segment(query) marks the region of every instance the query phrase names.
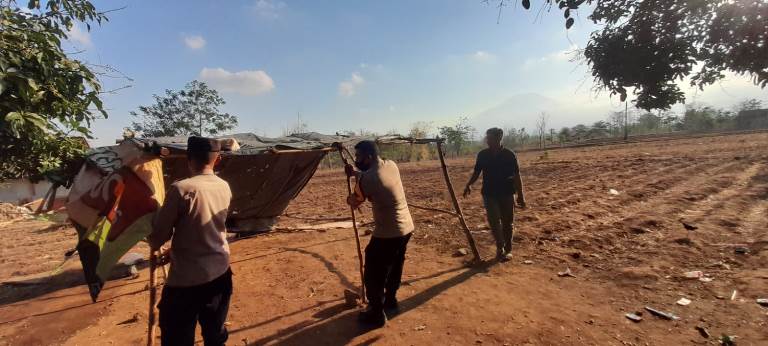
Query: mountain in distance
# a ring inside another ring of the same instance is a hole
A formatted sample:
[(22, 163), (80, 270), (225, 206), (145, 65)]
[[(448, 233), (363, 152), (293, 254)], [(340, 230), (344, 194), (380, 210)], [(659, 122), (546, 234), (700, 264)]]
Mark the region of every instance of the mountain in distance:
[(499, 104), (493, 107), (483, 111), (471, 117), (470, 121), (477, 128), (478, 132), (482, 132), (486, 129), (491, 127), (510, 128), (508, 127), (523, 128), (531, 130), (535, 127), (537, 119), (542, 112), (550, 113), (562, 107), (557, 101), (548, 97), (535, 93), (525, 93), (511, 96)]

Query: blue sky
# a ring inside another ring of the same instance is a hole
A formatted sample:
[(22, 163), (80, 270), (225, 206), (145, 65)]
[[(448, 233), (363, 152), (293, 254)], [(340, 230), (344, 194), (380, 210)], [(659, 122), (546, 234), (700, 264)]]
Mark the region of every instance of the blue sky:
[[(277, 136), (300, 115), (310, 130), (327, 133), (364, 129), (383, 133), (392, 130), (406, 132), (416, 121), (431, 122), (435, 127), (453, 123), (462, 115), (478, 128), (494, 125), (532, 128), (538, 113), (548, 112), (552, 128), (604, 119), (611, 110), (623, 109), (623, 104), (605, 94), (594, 94), (586, 69), (568, 61), (568, 52), (585, 45), (589, 32), (595, 29), (582, 13), (573, 28), (566, 32), (560, 12), (544, 13), (537, 20), (537, 12), (511, 6), (505, 8), (497, 25), (498, 10), (477, 0), (375, 1), (325, 1), (251, 0), (243, 1), (96, 1), (97, 9), (126, 8), (109, 14), (109, 22), (88, 32), (76, 29), (70, 40), (73, 47), (86, 50), (77, 57), (93, 63), (111, 65), (134, 80), (104, 79), (106, 89), (132, 85), (105, 99), (111, 117), (95, 122), (95, 145), (111, 144), (132, 121), (129, 112), (141, 105), (152, 104), (152, 94), (161, 94), (166, 89), (181, 89), (189, 80), (200, 79), (215, 87), (229, 103), (221, 109), (239, 117), (241, 123), (235, 131)], [(701, 93), (690, 90), (689, 100), (727, 107), (747, 97), (765, 98), (765, 92), (750, 85), (746, 79), (733, 77)]]

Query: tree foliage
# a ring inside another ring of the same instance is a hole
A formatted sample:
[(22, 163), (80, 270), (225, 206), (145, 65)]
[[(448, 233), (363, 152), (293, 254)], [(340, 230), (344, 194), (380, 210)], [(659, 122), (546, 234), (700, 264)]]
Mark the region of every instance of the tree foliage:
[(41, 1), (31, 0), (24, 10), (14, 1), (0, 1), (0, 150), (3, 154), (0, 160), (0, 180), (24, 177), (38, 181), (65, 163), (81, 155), (84, 149), (83, 140), (70, 138), (74, 135), (90, 138), (89, 125), (99, 116), (107, 116), (99, 98), (101, 87), (97, 76), (85, 63), (70, 57), (62, 48), (62, 42), (68, 38), (67, 34), (77, 22), (84, 23), (89, 31), (92, 23), (100, 24), (108, 19), (87, 0), (49, 0), (41, 7)]
[(132, 129), (136, 131), (141, 135), (147, 137), (182, 136), (196, 135), (201, 136), (209, 135), (213, 136), (221, 134), (236, 127), (238, 123), (237, 117), (229, 114), (220, 112), (218, 108), (226, 103), (216, 90), (208, 87), (204, 82), (194, 80), (186, 85), (184, 90), (177, 91), (173, 90), (166, 90), (164, 96), (154, 95), (155, 104), (148, 106), (142, 106), (138, 108), (139, 112), (131, 112), (131, 115), (140, 120), (132, 123)]
[[(632, 93), (636, 107), (644, 110), (669, 109), (673, 104), (685, 102), (685, 95), (677, 84), (689, 76), (691, 85), (701, 89), (724, 78), (726, 72), (749, 76), (756, 85), (765, 88), (768, 83), (768, 2), (764, 0), (571, 0), (541, 0), (542, 6), (562, 11), (567, 29), (573, 24), (573, 13), (581, 9), (592, 10), (589, 19), (602, 27), (593, 33), (583, 53), (599, 90), (606, 90), (624, 100)], [(522, 0), (523, 8), (530, 8), (530, 1)]]
[(458, 120), (454, 126), (447, 126), (439, 127), (438, 131), (441, 137), (445, 138), (447, 143), (452, 151), (458, 156), (466, 146), (467, 144), (471, 142), (472, 136), (475, 130), (473, 126), (469, 125), (469, 121), (467, 117), (463, 117)]

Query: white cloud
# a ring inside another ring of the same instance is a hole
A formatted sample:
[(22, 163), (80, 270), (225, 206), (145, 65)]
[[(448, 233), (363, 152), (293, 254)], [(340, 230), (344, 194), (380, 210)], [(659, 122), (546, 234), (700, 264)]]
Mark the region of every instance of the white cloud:
[(569, 48), (554, 52), (548, 54), (542, 57), (538, 58), (530, 58), (525, 61), (522, 67), (525, 71), (526, 70), (541, 64), (558, 63), (566, 63), (576, 57), (576, 53), (579, 48), (577, 45), (570, 45)]
[(472, 59), (477, 62), (482, 63), (488, 63), (495, 62), (497, 58), (496, 55), (493, 54), (486, 51), (478, 51), (472, 54)]
[(91, 47), (92, 43), (90, 35), (88, 31), (83, 29), (78, 25), (73, 25), (71, 29), (67, 33), (70, 42), (81, 45), (87, 47)]
[(265, 72), (261, 70), (247, 70), (232, 72), (226, 70), (222, 68), (203, 68), (199, 74), (199, 78), (221, 92), (227, 92), (236, 93), (244, 95), (256, 95), (268, 92), (275, 88), (274, 82), (270, 76)]
[(267, 19), (275, 19), (279, 18), (281, 13), (286, 6), (285, 2), (277, 0), (257, 0), (253, 6), (253, 10), (259, 17)]
[(205, 39), (201, 36), (197, 35), (193, 35), (191, 36), (185, 36), (183, 40), (184, 40), (185, 45), (189, 48), (195, 50), (202, 49), (206, 44), (207, 43)]
[(350, 97), (357, 93), (358, 89), (362, 87), (365, 82), (364, 78), (358, 73), (354, 72), (349, 79), (343, 81), (339, 83), (338, 90), (339, 96)]

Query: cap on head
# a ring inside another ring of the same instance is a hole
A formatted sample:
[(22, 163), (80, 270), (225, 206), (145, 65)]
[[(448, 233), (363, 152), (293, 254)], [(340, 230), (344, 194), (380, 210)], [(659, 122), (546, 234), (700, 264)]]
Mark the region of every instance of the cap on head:
[(215, 139), (197, 136), (192, 136), (188, 138), (187, 145), (187, 151), (190, 153), (200, 153), (221, 152), (221, 145), (219, 141)]
[(194, 162), (198, 165), (205, 165), (214, 163), (218, 157), (219, 153), (221, 150), (221, 145), (219, 140), (197, 136), (192, 136), (188, 138), (187, 145), (187, 159)]

